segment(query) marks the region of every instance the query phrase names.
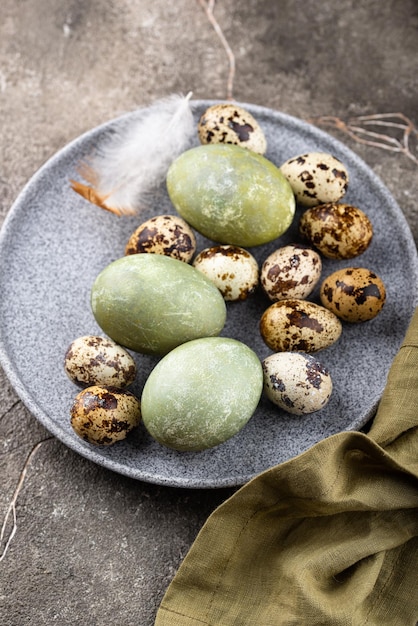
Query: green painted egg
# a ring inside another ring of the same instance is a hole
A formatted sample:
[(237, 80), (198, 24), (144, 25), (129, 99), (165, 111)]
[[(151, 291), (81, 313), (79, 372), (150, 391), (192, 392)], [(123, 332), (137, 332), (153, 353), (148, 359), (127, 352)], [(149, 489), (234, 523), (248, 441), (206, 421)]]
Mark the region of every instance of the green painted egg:
[(97, 276), (91, 291), (91, 305), (94, 316), (101, 329), (112, 339), (119, 344), (140, 353), (161, 355), (166, 353), (180, 344), (200, 337), (215, 336), (221, 332), (226, 320), (226, 307), (223, 297), (214, 284), (196, 269), (182, 261), (156, 254), (140, 254), (123, 257), (111, 263)]
[(152, 371), (145, 384), (141, 399), (142, 416), (144, 424), (150, 434), (161, 444), (179, 451), (199, 451), (219, 445), (238, 433), (248, 421), (256, 410), (263, 389), (263, 375), (260, 360), (253, 350), (244, 344), (231, 338), (209, 337), (192, 341), (179, 346), (164, 357)]
[(167, 187), (170, 199), (182, 218), (203, 235), (216, 242), (248, 247), (264, 244), (275, 239), (284, 233), (292, 223), (295, 211), (295, 198), (291, 186), (278, 167), (263, 156), (240, 146), (225, 144), (213, 144), (195, 147), (183, 153), (171, 164), (167, 176)]

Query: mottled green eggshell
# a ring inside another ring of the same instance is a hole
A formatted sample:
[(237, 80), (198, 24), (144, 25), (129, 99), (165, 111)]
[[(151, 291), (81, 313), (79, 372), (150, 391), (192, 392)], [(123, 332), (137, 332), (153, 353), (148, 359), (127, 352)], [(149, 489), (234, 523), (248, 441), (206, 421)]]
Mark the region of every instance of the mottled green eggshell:
[(107, 335), (119, 344), (140, 353), (151, 354), (164, 354), (175, 347), (187, 341), (201, 337), (218, 335), (224, 326), (226, 319), (226, 308), (224, 300), (216, 286), (199, 271), (182, 261), (156, 254), (140, 254), (123, 257), (109, 264), (97, 277), (91, 290), (91, 305), (94, 316), (98, 324)]
[(258, 404), (262, 392), (263, 376), (261, 364), (258, 357), (248, 346), (234, 339), (218, 337), (210, 337), (195, 340), (182, 345), (172, 351), (161, 360), (153, 370), (147, 380), (143, 390), (141, 401), (143, 421), (150, 434), (161, 444), (179, 451), (198, 451), (213, 447), (224, 442), (240, 431), (252, 416)]
[(270, 161), (263, 156), (239, 146), (227, 144), (214, 144), (195, 147), (181, 154), (170, 166), (167, 177), (167, 188), (171, 201), (180, 215), (199, 232), (213, 241), (247, 247), (261, 245), (273, 240), (283, 234), (291, 224), (295, 213), (295, 198), (291, 186), (279, 169)]

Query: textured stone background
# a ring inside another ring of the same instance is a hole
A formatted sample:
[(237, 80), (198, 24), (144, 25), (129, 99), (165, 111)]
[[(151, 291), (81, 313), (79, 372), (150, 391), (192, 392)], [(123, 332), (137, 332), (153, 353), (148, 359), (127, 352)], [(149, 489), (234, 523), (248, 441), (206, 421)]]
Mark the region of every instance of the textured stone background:
[[(17, 531), (0, 566), (0, 622), (6, 626), (37, 625), (150, 626), (164, 591), (208, 514), (230, 494), (232, 490), (188, 491), (143, 484), (111, 473), (76, 455), (54, 439), (32, 418), (0, 370), (0, 525), (3, 520), (29, 453), (38, 442), (45, 440), (31, 457), (16, 505)], [(2, 222), (21, 188), (44, 161), (77, 135), (111, 118), (173, 92), (194, 92), (194, 98), (226, 98), (229, 66), (227, 56), (200, 3), (195, 0), (17, 0), (2, 0), (0, 10), (0, 217)], [(331, 115), (346, 120), (351, 116), (401, 112), (417, 125), (418, 6), (415, 0), (320, 0), (247, 1), (217, 0), (214, 12), (235, 56), (236, 66), (233, 94), (236, 100), (261, 104), (305, 119)], [(344, 133), (331, 131), (353, 149), (379, 174), (399, 203), (418, 243), (418, 164), (404, 155), (357, 143)]]

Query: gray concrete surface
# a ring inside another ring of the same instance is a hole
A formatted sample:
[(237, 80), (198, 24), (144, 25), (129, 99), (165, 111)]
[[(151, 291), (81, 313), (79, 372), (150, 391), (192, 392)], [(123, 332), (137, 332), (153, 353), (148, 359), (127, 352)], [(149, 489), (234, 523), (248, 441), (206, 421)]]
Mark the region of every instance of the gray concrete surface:
[[(209, 513), (233, 491), (186, 491), (144, 484), (111, 473), (78, 456), (46, 432), (25, 409), (4, 374), (0, 372), (0, 525), (5, 517), (29, 453), (39, 441), (43, 441), (30, 458), (16, 503), (17, 530), (0, 565), (0, 623), (5, 626), (35, 625), (150, 626), (167, 585)], [(171, 92), (193, 92), (196, 98), (226, 98), (229, 63), (224, 49), (198, 0), (18, 0), (1, 0), (0, 13), (0, 222), (4, 219), (19, 190), (46, 159), (83, 131)], [(336, 116), (346, 121), (350, 116), (399, 112), (418, 125), (418, 6), (415, 0), (313, 0), (249, 1), (217, 0), (214, 12), (235, 56), (236, 66), (233, 94), (235, 99), (268, 106), (304, 118)], [(388, 186), (403, 210), (418, 243), (418, 164), (406, 155), (358, 143), (343, 132), (330, 129), (368, 163)], [(8, 523), (1, 550), (12, 527)]]

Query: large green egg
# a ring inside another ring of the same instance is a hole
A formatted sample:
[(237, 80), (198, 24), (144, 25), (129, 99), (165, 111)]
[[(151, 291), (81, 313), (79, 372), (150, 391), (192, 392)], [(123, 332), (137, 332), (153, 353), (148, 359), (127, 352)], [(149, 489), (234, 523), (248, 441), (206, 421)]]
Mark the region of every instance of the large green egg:
[(166, 256), (153, 254), (139, 254), (123, 257), (109, 264), (97, 277), (91, 290), (91, 305), (94, 316), (101, 329), (111, 338), (118, 343), (137, 352), (149, 354), (164, 354), (175, 347), (187, 341), (201, 337), (218, 335), (224, 326), (226, 319), (226, 307), (223, 297), (215, 285), (200, 272), (184, 262)]
[(179, 451), (199, 451), (219, 445), (238, 433), (253, 415), (258, 404), (263, 389), (263, 375), (259, 358), (248, 346), (234, 339), (219, 337), (211, 337), (194, 340), (179, 346), (164, 357), (155, 367), (146, 381), (141, 398), (141, 407), (143, 422), (149, 433), (161, 444)]
[(214, 144), (195, 147), (183, 153), (171, 164), (167, 176), (167, 187), (170, 199), (178, 212), (189, 224), (206, 237), (217, 242), (247, 247), (264, 244), (275, 239), (284, 233), (293, 221), (295, 210), (295, 198), (291, 186), (278, 167), (266, 158), (240, 146), (225, 144)]

